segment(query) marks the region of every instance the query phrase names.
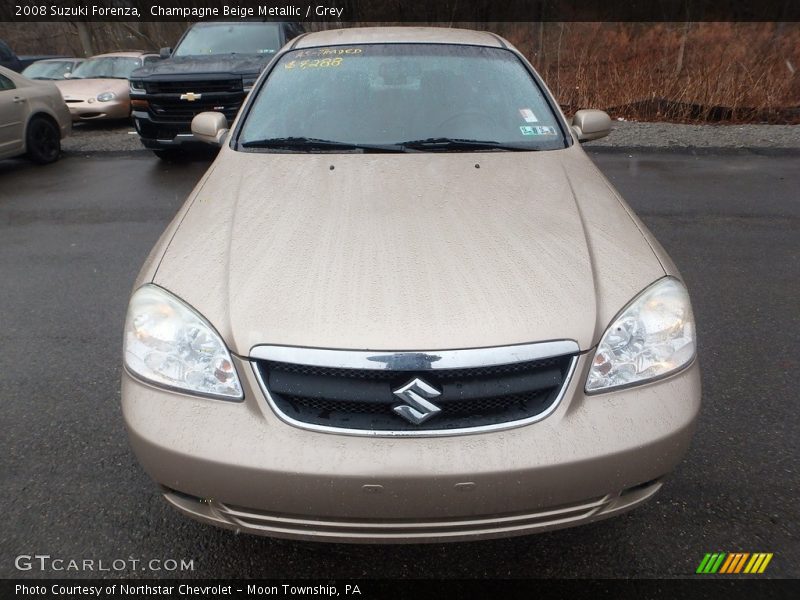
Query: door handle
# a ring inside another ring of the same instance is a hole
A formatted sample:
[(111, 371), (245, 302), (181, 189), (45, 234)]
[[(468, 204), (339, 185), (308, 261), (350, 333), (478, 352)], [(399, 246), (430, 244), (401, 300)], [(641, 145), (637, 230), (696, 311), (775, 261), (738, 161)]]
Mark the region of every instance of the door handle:
[(13, 102), (18, 104), (26, 102), (27, 100), (26, 98), (17, 96), (18, 97), (14, 97)]

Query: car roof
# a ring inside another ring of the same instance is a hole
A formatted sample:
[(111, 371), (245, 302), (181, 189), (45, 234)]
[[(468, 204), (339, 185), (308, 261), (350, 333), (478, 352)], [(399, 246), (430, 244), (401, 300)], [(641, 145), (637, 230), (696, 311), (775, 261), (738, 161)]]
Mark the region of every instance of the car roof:
[(155, 54), (154, 52), (144, 51), (121, 51), (117, 52), (114, 52), (95, 55), (89, 58), (123, 57), (136, 58), (146, 55)]
[(84, 58), (72, 57), (60, 57), (56, 58), (53, 58), (36, 60), (35, 62), (30, 64), (52, 62), (81, 62), (85, 60)]
[(243, 20), (231, 21), (222, 20), (212, 21), (200, 21), (192, 23), (191, 27), (194, 28), (223, 25), (246, 24), (270, 24), (278, 26), (278, 25), (291, 24), (299, 24), (299, 21), (275, 21), (263, 19), (241, 19)]
[(292, 48), (298, 49), (322, 46), (379, 43), (422, 43), (468, 45), (473, 45), (500, 48), (509, 46), (504, 40), (495, 34), (489, 32), (441, 27), (366, 27), (362, 28), (352, 28), (334, 29), (305, 34), (297, 39)]

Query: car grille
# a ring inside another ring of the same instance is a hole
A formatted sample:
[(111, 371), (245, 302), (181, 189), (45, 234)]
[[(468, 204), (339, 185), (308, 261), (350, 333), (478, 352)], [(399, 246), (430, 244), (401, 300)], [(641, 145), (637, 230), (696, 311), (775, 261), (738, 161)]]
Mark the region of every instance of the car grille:
[[(378, 433), (387, 432), (421, 433), (493, 427), (531, 421), (548, 413), (557, 401), (569, 378), (574, 362), (573, 354), (536, 360), (484, 367), (416, 371), (400, 370), (333, 368), (263, 360), (255, 361), (259, 376), (271, 403), (279, 415), (301, 426), (306, 425), (313, 429), (344, 429)], [(441, 411), (420, 424), (411, 423), (393, 410), (407, 403), (393, 392), (418, 378), (435, 389), (439, 395), (428, 398)]]
[[(387, 519), (383, 520), (324, 517), (313, 518), (302, 515), (281, 514), (212, 501), (211, 505), (215, 510), (215, 515), (236, 526), (265, 531), (279, 531), (333, 538), (337, 536), (365, 539), (380, 537), (386, 540), (415, 538), (422, 539), (440, 536), (444, 538), (467, 534), (475, 534), (497, 532), (510, 532), (522, 529), (533, 530), (562, 525), (572, 522), (588, 519), (610, 507), (613, 499), (611, 494), (578, 502), (521, 513), (481, 515), (420, 520), (412, 519)], [(184, 497), (177, 500), (188, 504), (192, 499)], [(173, 491), (168, 498), (177, 496)]]
[(242, 78), (234, 78), (232, 79), (206, 80), (194, 81), (146, 81), (144, 84), (145, 89), (148, 94), (183, 94), (188, 92), (192, 92), (196, 94), (226, 92), (243, 92)]

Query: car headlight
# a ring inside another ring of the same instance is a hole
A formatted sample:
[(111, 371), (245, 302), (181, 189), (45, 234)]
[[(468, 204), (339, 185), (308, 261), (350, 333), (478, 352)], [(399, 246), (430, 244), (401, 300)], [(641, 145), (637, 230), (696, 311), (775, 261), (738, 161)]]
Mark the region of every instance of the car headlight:
[(146, 90), (143, 81), (137, 80), (129, 80), (130, 92), (133, 94), (145, 94)]
[(668, 277), (658, 281), (646, 289), (619, 314), (604, 333), (595, 353), (586, 383), (586, 392), (606, 391), (613, 388), (641, 383), (664, 376), (685, 366), (694, 358), (696, 349), (695, 326), (689, 296), (683, 284), (674, 278)]
[(126, 367), (135, 375), (149, 382), (186, 392), (230, 400), (241, 400), (243, 396), (242, 389), (229, 352), (220, 336), (206, 320), (191, 308), (161, 288), (148, 284), (138, 289), (131, 298), (126, 319), (123, 353)]
[(112, 100), (116, 97), (115, 93), (108, 91), (110, 92), (105, 92), (98, 95), (96, 98), (99, 102), (107, 102)]

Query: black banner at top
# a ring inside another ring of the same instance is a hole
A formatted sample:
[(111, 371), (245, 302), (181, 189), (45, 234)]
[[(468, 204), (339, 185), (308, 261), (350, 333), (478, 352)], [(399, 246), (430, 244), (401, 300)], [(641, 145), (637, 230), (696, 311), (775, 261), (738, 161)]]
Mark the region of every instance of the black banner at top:
[(193, 21), (255, 19), (336, 22), (484, 22), (537, 21), (681, 22), (690, 21), (800, 21), (800, 0), (309, 0), (4, 0), (0, 5), (0, 21), (17, 22), (58, 21)]

